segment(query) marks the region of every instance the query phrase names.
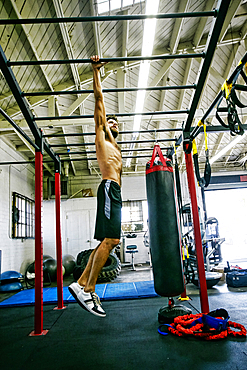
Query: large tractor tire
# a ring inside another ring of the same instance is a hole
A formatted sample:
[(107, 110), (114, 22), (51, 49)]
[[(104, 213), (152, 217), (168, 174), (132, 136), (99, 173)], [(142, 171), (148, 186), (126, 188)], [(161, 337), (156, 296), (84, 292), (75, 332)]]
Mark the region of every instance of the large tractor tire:
[[(106, 262), (99, 275), (97, 282), (100, 283), (104, 282), (108, 282), (115, 279), (119, 274), (121, 269), (121, 265), (120, 261), (116, 255), (115, 253), (111, 253), (108, 258)], [(77, 257), (76, 264), (75, 269), (74, 267), (73, 275), (75, 280), (78, 280), (84, 270), (86, 266), (93, 249), (88, 249), (90, 250), (85, 250), (79, 253)]]

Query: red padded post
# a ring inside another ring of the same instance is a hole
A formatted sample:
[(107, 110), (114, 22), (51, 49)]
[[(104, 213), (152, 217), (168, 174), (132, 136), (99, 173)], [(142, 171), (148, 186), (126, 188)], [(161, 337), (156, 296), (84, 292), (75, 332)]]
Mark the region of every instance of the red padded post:
[(43, 154), (40, 152), (36, 152), (35, 155), (35, 326), (34, 331), (29, 336), (41, 335), (45, 335), (47, 332), (47, 330), (43, 330), (43, 250), (42, 227), (42, 212), (43, 190)]
[(63, 304), (63, 274), (62, 267), (63, 269), (62, 262), (62, 251), (61, 230), (61, 221), (60, 212), (61, 194), (60, 173), (56, 171), (55, 176), (55, 198), (56, 220), (56, 244), (57, 266), (57, 293), (58, 305), (55, 309), (63, 309), (65, 308)]
[(209, 307), (207, 289), (205, 272), (204, 263), (202, 243), (201, 237), (200, 222), (199, 217), (197, 200), (194, 173), (191, 153), (185, 153), (186, 168), (187, 172), (188, 185), (191, 199), (193, 220), (196, 252), (197, 259), (198, 277), (199, 287), (200, 291), (200, 295), (201, 309), (202, 313), (209, 313)]

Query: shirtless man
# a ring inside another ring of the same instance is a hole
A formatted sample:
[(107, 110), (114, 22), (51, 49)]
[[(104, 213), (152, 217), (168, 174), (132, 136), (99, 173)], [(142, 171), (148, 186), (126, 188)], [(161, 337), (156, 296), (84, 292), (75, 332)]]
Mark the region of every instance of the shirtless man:
[(92, 56), (93, 78), (93, 85), (95, 100), (95, 110), (94, 114), (96, 138), (95, 141), (97, 158), (102, 176), (102, 181), (98, 188), (97, 197), (97, 214), (94, 238), (101, 242), (91, 254), (86, 267), (78, 281), (73, 283), (69, 286), (69, 290), (79, 304), (88, 311), (100, 317), (105, 317), (106, 314), (95, 291), (95, 287), (99, 273), (105, 264), (111, 251), (119, 244), (121, 229), (121, 208), (122, 204), (121, 195), (121, 183), (122, 159), (120, 150), (115, 140), (119, 132), (117, 118), (113, 116), (106, 117), (100, 78), (100, 68), (107, 63), (99, 62), (99, 56)]

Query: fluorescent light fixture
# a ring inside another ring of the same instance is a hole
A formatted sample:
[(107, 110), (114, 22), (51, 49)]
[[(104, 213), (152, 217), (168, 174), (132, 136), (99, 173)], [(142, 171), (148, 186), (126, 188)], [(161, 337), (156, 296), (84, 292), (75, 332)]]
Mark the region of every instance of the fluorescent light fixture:
[(235, 138), (214, 156), (209, 160), (209, 161), (211, 165), (221, 157), (225, 154), (232, 148), (240, 142), (245, 137), (245, 133), (244, 135), (239, 135)]
[[(155, 34), (156, 22), (156, 18), (152, 19), (145, 19), (144, 26), (143, 36), (142, 51), (142, 56), (151, 56), (153, 48)], [(138, 88), (143, 88), (147, 87), (147, 84), (150, 66), (150, 61), (143, 61), (140, 65), (139, 75), (138, 82)], [(155, 14), (159, 13), (158, 12), (159, 4), (159, 0), (146, 0), (146, 4), (145, 15)], [(142, 91), (138, 90), (137, 93), (136, 104), (135, 109), (135, 113), (141, 113), (143, 110), (144, 103), (146, 91), (142, 89)], [(132, 137), (133, 142), (137, 138), (139, 133), (142, 116), (136, 115), (134, 118), (133, 132), (134, 130), (135, 132)], [(130, 167), (131, 160), (129, 157), (126, 162), (126, 167)], [(131, 144), (130, 149), (133, 149), (134, 145)], [(129, 155), (131, 156), (133, 152), (130, 150)]]

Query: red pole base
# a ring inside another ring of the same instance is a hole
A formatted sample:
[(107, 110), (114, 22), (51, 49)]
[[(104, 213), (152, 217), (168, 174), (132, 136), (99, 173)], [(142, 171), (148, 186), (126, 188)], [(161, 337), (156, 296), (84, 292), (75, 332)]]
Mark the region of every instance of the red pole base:
[(48, 330), (42, 330), (42, 332), (38, 334), (35, 333), (35, 331), (33, 331), (28, 335), (31, 336), (37, 336), (46, 335), (48, 332)]
[(62, 310), (67, 308), (67, 306), (62, 306), (64, 307), (56, 307), (52, 310)]

